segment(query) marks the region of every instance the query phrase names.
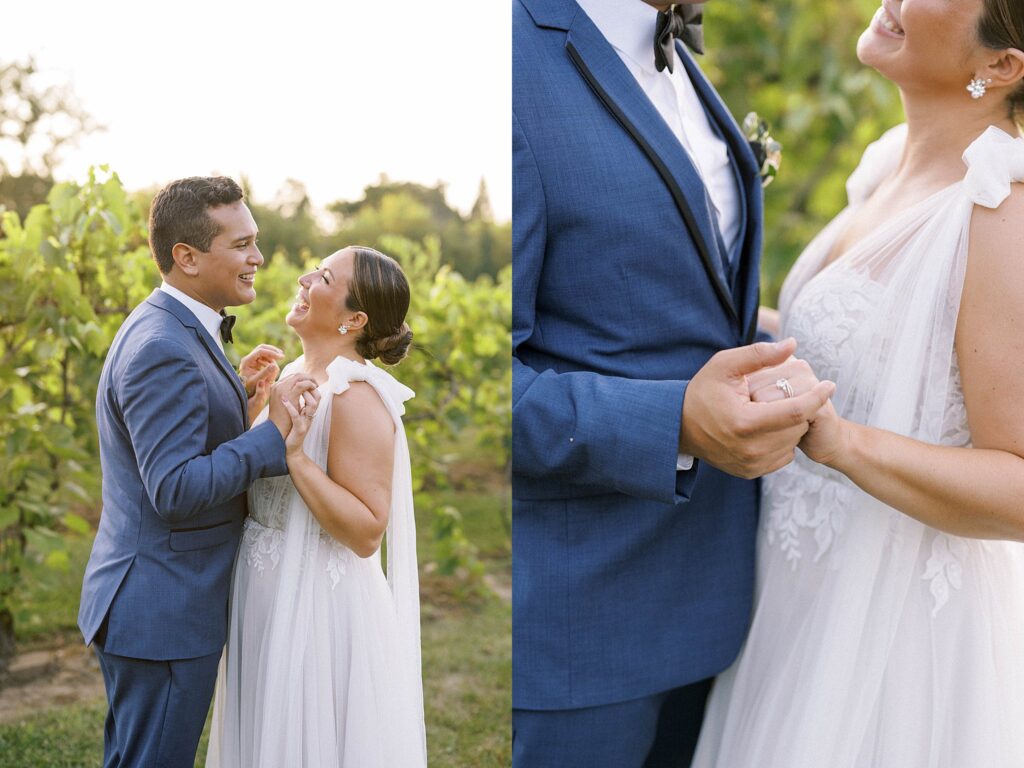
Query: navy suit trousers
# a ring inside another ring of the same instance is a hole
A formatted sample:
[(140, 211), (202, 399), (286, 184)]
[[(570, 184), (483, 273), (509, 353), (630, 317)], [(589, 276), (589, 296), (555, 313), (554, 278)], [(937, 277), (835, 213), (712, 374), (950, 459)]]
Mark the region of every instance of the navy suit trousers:
[(154, 661), (104, 653), (101, 640), (98, 636), (94, 646), (103, 675), (108, 699), (108, 710), (105, 723), (103, 768), (193, 768), (197, 749), (206, 720), (214, 689), (221, 652), (191, 659)]
[(709, 679), (650, 696), (608, 705), (566, 710), (513, 710), (513, 768), (688, 768), (695, 750), (711, 680)]

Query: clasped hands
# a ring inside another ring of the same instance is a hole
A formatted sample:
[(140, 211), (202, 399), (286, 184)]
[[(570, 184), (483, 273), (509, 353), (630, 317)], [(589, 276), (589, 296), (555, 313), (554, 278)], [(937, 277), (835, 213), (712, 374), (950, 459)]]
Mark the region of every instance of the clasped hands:
[[(815, 461), (826, 464), (833, 462), (844, 449), (845, 427), (829, 400), (836, 389), (833, 382), (819, 380), (807, 362), (793, 357), (797, 346), (794, 338), (774, 343), (762, 342), (717, 353), (691, 380), (685, 395), (679, 445), (680, 452), (697, 457), (730, 474), (749, 479), (773, 472), (792, 461), (797, 446)], [(784, 379), (792, 390), (776, 384)]]
[(241, 360), (239, 370), (248, 398), (248, 408), (250, 424), (269, 401), (270, 405), (269, 420), (275, 424), (285, 439), (287, 453), (291, 455), (302, 451), (302, 444), (320, 400), (316, 381), (306, 373), (294, 373), (276, 382), (280, 371), (277, 361), (284, 358), (283, 351), (269, 344), (260, 344)]

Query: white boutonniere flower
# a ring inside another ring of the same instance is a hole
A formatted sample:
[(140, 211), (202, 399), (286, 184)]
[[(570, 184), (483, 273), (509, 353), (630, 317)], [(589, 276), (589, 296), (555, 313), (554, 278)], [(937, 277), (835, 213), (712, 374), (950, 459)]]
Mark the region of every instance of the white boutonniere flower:
[(744, 119), (742, 127), (745, 136), (748, 140), (756, 159), (763, 187), (767, 187), (774, 179), (781, 164), (782, 146), (779, 142), (772, 138), (769, 132), (767, 123), (758, 116), (756, 112), (750, 112)]

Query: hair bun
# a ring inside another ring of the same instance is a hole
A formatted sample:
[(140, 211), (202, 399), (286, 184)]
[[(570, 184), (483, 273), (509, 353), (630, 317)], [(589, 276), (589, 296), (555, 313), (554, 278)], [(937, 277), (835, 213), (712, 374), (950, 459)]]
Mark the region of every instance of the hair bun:
[(413, 338), (413, 333), (408, 324), (403, 322), (402, 326), (394, 333), (387, 336), (370, 339), (363, 337), (357, 343), (357, 351), (366, 359), (380, 359), (385, 365), (395, 365), (406, 357)]

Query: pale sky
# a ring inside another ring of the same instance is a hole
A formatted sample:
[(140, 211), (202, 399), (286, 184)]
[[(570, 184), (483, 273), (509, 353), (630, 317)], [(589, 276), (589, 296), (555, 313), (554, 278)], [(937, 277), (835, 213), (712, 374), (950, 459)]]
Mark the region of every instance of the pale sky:
[(235, 2), (186, 0), (158, 3), (118, 0), (39, 0), (5, 5), (0, 30), (0, 61), (11, 61), (32, 53), (48, 79), (69, 83), (84, 108), (107, 129), (65, 151), (57, 178), (81, 180), (90, 164), (109, 163), (130, 189), (159, 185), (183, 176), (220, 174), (249, 177), (256, 201), (269, 202), (288, 177), (304, 182), (315, 205), (360, 198), (363, 188), (381, 175), (431, 185), (447, 181), (449, 203), (468, 213), (483, 176), (498, 220), (511, 218), (511, 13), (507, 0), (304, 0)]

